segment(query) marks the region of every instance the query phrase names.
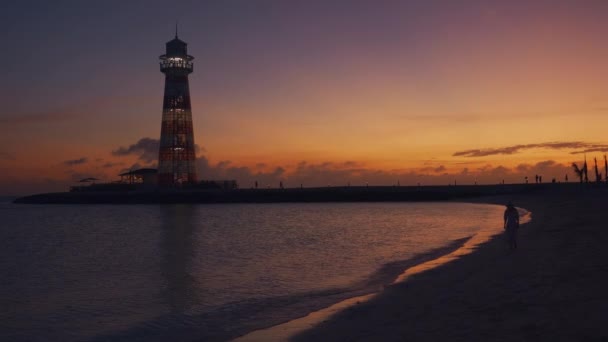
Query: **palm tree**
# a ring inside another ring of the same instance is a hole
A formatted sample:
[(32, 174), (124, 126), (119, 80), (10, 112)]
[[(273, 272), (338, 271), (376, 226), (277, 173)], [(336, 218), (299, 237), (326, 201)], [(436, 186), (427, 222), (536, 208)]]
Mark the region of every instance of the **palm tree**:
[(584, 176), (585, 183), (588, 183), (588, 168), (586, 158), (586, 154), (585, 157), (583, 167), (582, 169)]
[(604, 153), (604, 177), (607, 183), (608, 183), (608, 160), (606, 160), (606, 156)]
[(583, 169), (579, 168), (577, 164), (573, 162), (572, 164), (572, 168), (573, 168), (575, 173), (579, 178), (580, 183), (582, 184), (583, 182)]
[(599, 172), (597, 164), (597, 158), (594, 157), (594, 167), (596, 179), (596, 183), (598, 183), (598, 185), (601, 181), (601, 174)]

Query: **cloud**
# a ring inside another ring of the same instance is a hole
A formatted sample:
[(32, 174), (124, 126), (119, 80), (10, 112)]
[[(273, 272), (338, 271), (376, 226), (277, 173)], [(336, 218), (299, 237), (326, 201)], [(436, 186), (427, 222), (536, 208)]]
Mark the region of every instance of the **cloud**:
[(546, 169), (552, 167), (557, 164), (555, 161), (551, 160), (547, 160), (547, 161), (538, 162), (536, 165), (536, 167), (542, 169)]
[(117, 166), (122, 166), (125, 164), (122, 162), (107, 162), (100, 167), (105, 168), (111, 168)]
[(591, 152), (600, 152), (598, 151), (608, 152), (608, 144), (600, 144), (577, 141), (571, 142), (551, 142), (532, 144), (524, 144), (508, 146), (507, 147), (483, 149), (474, 149), (455, 152), (452, 156), (459, 157), (482, 157), (494, 155), (509, 155), (519, 153), (524, 150), (535, 149), (552, 149), (556, 150), (567, 149), (583, 149), (583, 150), (571, 152), (573, 154)]
[(599, 146), (598, 144), (598, 146), (582, 150), (578, 151), (574, 151), (570, 153), (573, 154), (579, 154), (597, 152), (604, 152), (604, 153), (608, 152), (608, 146)]
[(341, 164), (345, 167), (350, 168), (362, 167), (363, 165), (362, 163), (355, 161), (346, 161)]
[(64, 165), (71, 166), (79, 165), (84, 164), (88, 162), (88, 158), (84, 157), (80, 157), (82, 158), (71, 160), (67, 160), (63, 162)]
[(257, 181), (259, 185), (263, 187), (268, 186), (276, 186), (279, 182), (285, 178), (285, 169), (280, 166), (274, 168), (269, 171), (261, 171), (258, 164), (254, 169), (244, 166), (235, 166), (231, 161), (225, 160), (221, 161), (213, 166), (205, 156), (200, 156), (196, 161), (197, 172), (200, 179), (211, 180), (236, 180), (244, 187), (250, 187)]
[(442, 165), (424, 170), (385, 170), (370, 168), (361, 163), (355, 163), (356, 167), (349, 167), (352, 163), (330, 162), (310, 163), (303, 160), (290, 170), (279, 166), (266, 172), (262, 172), (257, 169), (243, 166), (235, 166), (231, 161), (223, 161), (213, 164), (203, 156), (197, 159), (197, 170), (200, 179), (235, 179), (242, 188), (250, 188), (257, 181), (260, 187), (277, 187), (280, 181), (287, 187), (298, 187), (302, 185), (306, 187), (360, 185), (395, 185), (399, 183), (403, 185), (442, 185), (453, 184), (455, 180), (459, 184), (497, 184), (503, 181), (507, 183), (523, 183), (526, 177), (533, 179), (534, 175), (542, 175), (545, 182), (550, 182), (553, 177), (558, 181), (563, 181), (567, 173), (571, 181), (576, 179), (569, 164), (561, 164), (551, 160), (542, 161), (534, 164), (521, 164), (513, 168), (506, 167), (502, 165), (492, 165), (488, 164), (474, 168), (463, 168), (451, 171)]
[[(457, 183), (461, 185), (468, 184), (497, 184), (503, 181), (507, 183), (523, 183), (526, 177), (533, 181), (535, 175), (542, 175), (543, 182), (550, 182), (552, 178), (562, 182), (567, 174), (571, 182), (578, 181), (570, 164), (561, 164), (552, 160), (547, 160), (530, 164), (520, 164), (512, 168), (501, 165), (486, 164), (481, 166), (455, 167), (437, 172), (441, 165), (426, 171), (420, 169), (404, 170), (383, 170), (367, 166), (363, 163), (335, 162), (326, 162), (312, 163), (304, 161), (288, 167), (278, 166), (272, 167), (268, 165), (262, 170), (255, 166), (251, 167), (235, 165), (232, 161), (225, 160), (215, 163), (210, 162), (204, 155), (196, 159), (197, 172), (199, 180), (236, 180), (241, 188), (251, 188), (257, 180), (260, 187), (268, 187), (277, 188), (282, 181), (285, 187), (314, 187), (335, 186), (392, 185), (445, 185)], [(65, 191), (67, 187), (82, 178), (94, 177), (106, 181), (117, 180), (117, 174), (103, 174), (105, 169), (99, 168), (87, 173), (82, 173), (69, 169), (64, 178), (47, 180), (43, 184), (40, 179), (23, 174), (13, 175), (0, 180), (0, 187), (4, 194), (19, 194), (46, 191)], [(144, 165), (136, 163), (120, 172), (143, 167), (154, 167), (148, 164)], [(589, 165), (592, 171), (593, 160)]]
[(120, 147), (117, 149), (112, 151), (112, 155), (118, 156), (137, 155), (139, 160), (146, 161), (144, 162), (149, 163), (158, 160), (159, 146), (159, 139), (146, 138), (142, 138), (137, 142), (127, 147)]
[(433, 170), (435, 171), (433, 172), (439, 173), (443, 172), (447, 170), (445, 166), (441, 165)]
[(448, 169), (443, 165), (441, 165), (437, 167), (425, 167), (420, 169), (419, 171), (424, 172), (430, 172), (439, 173), (444, 172)]
[[(520, 164), (512, 168), (500, 165), (482, 164), (482, 161), (461, 162), (432, 160), (425, 163), (424, 168), (405, 170), (385, 170), (372, 168), (361, 162), (351, 160), (338, 162), (312, 162), (302, 161), (294, 165), (278, 165), (274, 166), (264, 163), (260, 163), (250, 166), (241, 166), (230, 160), (222, 160), (213, 163), (205, 155), (201, 155), (195, 160), (199, 180), (236, 180), (242, 188), (252, 187), (257, 181), (260, 187), (277, 187), (280, 181), (287, 187), (299, 187), (301, 184), (306, 187), (318, 186), (365, 185), (394, 185), (398, 182), (402, 185), (413, 185), (417, 184), (430, 185), (453, 184), (455, 180), (459, 184), (497, 184), (504, 180), (508, 183), (523, 182), (526, 176), (530, 179), (536, 174), (542, 174), (544, 179), (563, 179), (564, 175), (569, 173), (573, 176), (570, 165), (563, 165), (551, 160), (544, 161), (534, 164)], [(118, 156), (136, 155), (139, 161), (124, 171), (144, 167), (153, 167), (157, 157), (159, 140), (144, 137), (128, 147), (120, 147), (111, 153)], [(527, 148), (551, 148), (555, 149), (582, 148), (600, 145), (581, 142), (551, 142), (540, 144), (517, 145), (493, 150), (473, 150), (457, 152), (462, 156), (469, 157), (478, 154), (491, 155), (490, 151), (497, 154), (507, 152), (516, 153)]]
[[(142, 161), (148, 164), (154, 162), (158, 161), (158, 156), (160, 144), (159, 139), (155, 139), (144, 137), (135, 143), (130, 145), (127, 147), (120, 147), (112, 151), (112, 155), (117, 156), (121, 156), (136, 155), (140, 161)], [(195, 149), (195, 153), (203, 152), (206, 150), (195, 143), (194, 147)], [(147, 168), (150, 165), (146, 165)]]

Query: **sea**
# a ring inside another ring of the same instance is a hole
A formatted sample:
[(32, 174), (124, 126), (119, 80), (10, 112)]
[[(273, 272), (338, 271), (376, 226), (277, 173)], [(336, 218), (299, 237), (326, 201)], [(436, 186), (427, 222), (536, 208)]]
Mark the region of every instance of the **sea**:
[(0, 204), (0, 341), (226, 341), (252, 331), (285, 322), (351, 297), (379, 291), (410, 266), (445, 254), (482, 230), (501, 231), (503, 207), (494, 205), (455, 203), (347, 203), (168, 205), (19, 205), (5, 201)]

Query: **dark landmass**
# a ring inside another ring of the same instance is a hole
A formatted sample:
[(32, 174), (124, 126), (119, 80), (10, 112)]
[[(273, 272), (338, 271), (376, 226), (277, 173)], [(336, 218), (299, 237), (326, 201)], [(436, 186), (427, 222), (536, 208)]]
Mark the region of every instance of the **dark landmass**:
[(0, 196), (0, 203), (8, 203), (12, 202), (17, 199), (17, 196)]
[(197, 190), (162, 190), (96, 191), (69, 192), (37, 194), (16, 199), (13, 203), (34, 204), (148, 204), (171, 203), (242, 203), (323, 202), (390, 202), (413, 201), (437, 201), (473, 198), (483, 196), (534, 193), (538, 191), (550, 191), (554, 189), (577, 191), (583, 187), (575, 182), (562, 184), (522, 184), (488, 185), (436, 186), (363, 186), (273, 189)]

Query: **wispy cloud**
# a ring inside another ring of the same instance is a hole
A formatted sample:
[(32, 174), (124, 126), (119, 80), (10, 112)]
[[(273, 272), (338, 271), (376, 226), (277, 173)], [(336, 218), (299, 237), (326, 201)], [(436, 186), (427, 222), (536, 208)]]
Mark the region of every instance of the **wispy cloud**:
[(100, 167), (105, 168), (111, 168), (117, 166), (122, 166), (125, 164), (122, 162), (106, 162)]
[(88, 162), (88, 158), (84, 157), (82, 157), (80, 158), (71, 160), (67, 160), (63, 162), (64, 165), (71, 166), (79, 165), (84, 164)]
[(604, 152), (608, 151), (608, 144), (602, 144), (577, 141), (571, 141), (569, 142), (551, 142), (531, 144), (521, 144), (497, 148), (479, 149), (473, 149), (455, 152), (452, 156), (459, 157), (482, 157), (494, 155), (510, 155), (519, 153), (525, 150), (536, 149), (551, 149), (556, 150), (573, 149), (577, 149), (578, 151), (569, 152), (573, 154), (591, 152)]
[(585, 149), (584, 150), (576, 151), (571, 152), (571, 154), (579, 154), (597, 152), (604, 152), (604, 153), (608, 152), (608, 145), (600, 146), (599, 144), (598, 146)]

